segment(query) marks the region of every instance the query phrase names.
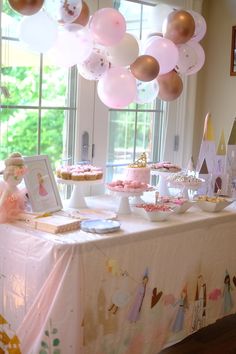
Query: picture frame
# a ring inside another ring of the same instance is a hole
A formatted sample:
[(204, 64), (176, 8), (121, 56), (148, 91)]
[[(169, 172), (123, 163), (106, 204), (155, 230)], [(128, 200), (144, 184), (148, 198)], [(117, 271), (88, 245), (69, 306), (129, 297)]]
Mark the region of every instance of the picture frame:
[(40, 213), (53, 212), (61, 210), (63, 206), (61, 200), (50, 162), (48, 156), (49, 155), (34, 155), (36, 156), (24, 157), (25, 164), (27, 168), (27, 172), (24, 177), (25, 184), (28, 194), (30, 203), (31, 203), (32, 212)]

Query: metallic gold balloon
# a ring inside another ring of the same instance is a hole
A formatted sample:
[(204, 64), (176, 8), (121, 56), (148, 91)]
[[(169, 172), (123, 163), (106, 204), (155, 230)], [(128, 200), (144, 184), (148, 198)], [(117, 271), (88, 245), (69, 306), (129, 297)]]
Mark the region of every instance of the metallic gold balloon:
[(14, 10), (23, 15), (30, 16), (36, 13), (42, 8), (44, 1), (45, 0), (8, 0), (9, 3), (13, 10)]
[(164, 75), (160, 75), (157, 79), (159, 86), (159, 90), (158, 97), (163, 100), (166, 101), (172, 101), (176, 99), (181, 95), (183, 88), (183, 84), (182, 80), (178, 74), (174, 71), (174, 70)]
[(157, 60), (153, 57), (149, 55), (141, 55), (130, 65), (130, 69), (132, 73), (138, 80), (146, 82), (154, 80), (157, 76), (159, 72), (159, 64)]
[(193, 17), (189, 12), (182, 10), (178, 10), (180, 11), (174, 11), (169, 14), (167, 18), (167, 22), (166, 29), (164, 32), (164, 37), (169, 39), (176, 44), (180, 44), (185, 43), (189, 40), (191, 39), (194, 34), (195, 30), (195, 22)]
[(86, 26), (89, 21), (90, 13), (89, 7), (88, 6), (85, 1), (82, 1), (82, 8), (80, 14), (76, 20), (72, 22), (74, 23), (72, 24), (77, 24), (83, 26), (83, 27)]

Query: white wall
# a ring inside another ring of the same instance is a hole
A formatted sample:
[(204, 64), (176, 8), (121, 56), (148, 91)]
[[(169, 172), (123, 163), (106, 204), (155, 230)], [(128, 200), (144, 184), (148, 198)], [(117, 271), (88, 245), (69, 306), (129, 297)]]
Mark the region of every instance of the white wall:
[(204, 120), (207, 112), (211, 112), (215, 133), (216, 144), (218, 145), (221, 130), (224, 129), (226, 141), (227, 142), (232, 126), (234, 118), (236, 117), (236, 76), (230, 76), (230, 66), (231, 38), (232, 26), (236, 24), (236, 0), (204, 0), (203, 5), (203, 14), (207, 22), (207, 33), (202, 43), (205, 50), (206, 58), (205, 64), (203, 68), (199, 73), (198, 77), (197, 96), (197, 101), (195, 116), (195, 124), (193, 146), (193, 151), (195, 159), (197, 157), (202, 136)]

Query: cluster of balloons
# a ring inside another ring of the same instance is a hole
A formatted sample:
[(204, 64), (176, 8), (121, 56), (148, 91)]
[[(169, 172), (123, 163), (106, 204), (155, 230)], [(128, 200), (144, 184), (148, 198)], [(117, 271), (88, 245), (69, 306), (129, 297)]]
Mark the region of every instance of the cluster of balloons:
[(166, 101), (172, 101), (179, 97), (183, 89), (182, 75), (189, 75), (194, 74), (202, 68), (205, 60), (204, 50), (199, 43), (206, 33), (206, 22), (198, 12), (181, 10), (173, 10), (167, 5), (157, 5), (156, 10), (166, 14), (162, 21), (162, 31), (150, 34), (144, 42), (140, 44), (134, 36), (126, 31), (126, 22), (124, 16), (117, 10), (113, 8), (104, 8), (97, 10), (91, 17), (89, 8), (84, 0), (8, 0), (13, 9), (24, 15), (20, 25), (19, 36), (22, 43), (32, 50), (43, 53), (48, 52), (55, 64), (64, 67), (69, 67), (76, 65), (81, 76), (88, 80), (98, 80), (97, 88), (98, 96), (104, 104), (111, 108), (124, 108), (132, 102), (143, 104), (153, 101), (157, 97)]

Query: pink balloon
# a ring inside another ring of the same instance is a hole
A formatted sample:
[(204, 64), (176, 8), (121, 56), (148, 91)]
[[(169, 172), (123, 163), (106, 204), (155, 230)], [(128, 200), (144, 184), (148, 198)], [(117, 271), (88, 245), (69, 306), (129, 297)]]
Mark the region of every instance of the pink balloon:
[(197, 61), (196, 65), (189, 70), (186, 74), (187, 75), (191, 75), (196, 73), (203, 67), (205, 60), (205, 53), (202, 47), (197, 41), (193, 40), (187, 42), (188, 46), (189, 46), (194, 49), (195, 52), (197, 57)]
[(160, 66), (159, 76), (167, 73), (174, 69), (178, 61), (179, 54), (177, 46), (170, 40), (166, 38), (156, 37), (153, 38), (155, 39), (150, 40), (147, 45), (145, 52), (145, 54), (147, 54), (153, 56), (158, 62)]
[(96, 42), (102, 45), (107, 46), (112, 46), (118, 43), (122, 39), (126, 32), (126, 22), (124, 16), (120, 12), (115, 9), (111, 8), (102, 8), (94, 13), (89, 25), (92, 33)]
[(126, 68), (120, 67), (114, 67), (109, 69), (99, 81), (97, 87), (98, 96), (105, 105), (111, 108), (122, 108), (127, 106), (133, 101), (136, 96), (137, 89), (136, 86), (136, 80), (132, 74)]
[(191, 40), (200, 41), (205, 35), (207, 28), (206, 22), (203, 16), (196, 12), (192, 10), (187, 11), (193, 16), (195, 23), (195, 31), (193, 36)]

